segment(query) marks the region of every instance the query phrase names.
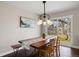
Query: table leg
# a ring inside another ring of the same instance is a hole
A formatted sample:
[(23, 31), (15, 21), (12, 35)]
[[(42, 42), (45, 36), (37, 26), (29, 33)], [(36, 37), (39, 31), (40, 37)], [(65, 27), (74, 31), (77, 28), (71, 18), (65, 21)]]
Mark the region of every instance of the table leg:
[(16, 55), (16, 49), (13, 49), (14, 53), (14, 58)]

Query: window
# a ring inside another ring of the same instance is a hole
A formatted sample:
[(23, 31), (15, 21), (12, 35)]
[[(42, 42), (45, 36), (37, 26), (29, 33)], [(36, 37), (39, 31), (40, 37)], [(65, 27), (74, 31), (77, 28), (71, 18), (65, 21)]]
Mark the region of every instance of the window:
[(66, 17), (53, 18), (52, 21), (52, 25), (48, 26), (47, 30), (47, 34), (50, 35), (55, 35), (62, 34), (67, 35), (70, 40), (71, 36), (71, 21), (72, 17), (70, 16), (64, 16)]

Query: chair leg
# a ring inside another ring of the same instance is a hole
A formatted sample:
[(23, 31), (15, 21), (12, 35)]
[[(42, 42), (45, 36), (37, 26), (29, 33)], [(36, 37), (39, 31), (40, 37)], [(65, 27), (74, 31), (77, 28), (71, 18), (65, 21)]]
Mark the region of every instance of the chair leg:
[(55, 53), (53, 50), (53, 55), (54, 57), (54, 53)]
[(49, 56), (50, 57), (53, 55), (50, 53)]
[(48, 57), (50, 57), (50, 54), (48, 54)]
[(58, 50), (58, 56), (60, 56), (60, 45), (58, 48), (59, 52)]
[(59, 57), (60, 55), (60, 46), (58, 47), (56, 47), (56, 56)]
[(58, 51), (56, 46), (56, 56), (58, 56)]

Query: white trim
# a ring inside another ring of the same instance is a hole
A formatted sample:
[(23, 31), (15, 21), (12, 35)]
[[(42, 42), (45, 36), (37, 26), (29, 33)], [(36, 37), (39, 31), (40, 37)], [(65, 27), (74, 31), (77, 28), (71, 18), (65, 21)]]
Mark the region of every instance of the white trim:
[(49, 20), (58, 19), (69, 17), (71, 18), (73, 15), (67, 15), (65, 16), (64, 16), (52, 18)]
[(71, 20), (71, 43), (73, 40), (73, 17), (74, 19), (73, 15), (70, 16)]
[[(0, 53), (0, 57), (2, 57), (2, 56), (15, 52), (12, 50), (2, 53)], [(23, 47), (19, 48), (19, 50), (23, 49), (21, 48)]]
[(9, 50), (11, 51), (8, 51), (4, 53), (0, 53), (0, 56), (3, 56), (9, 54), (13, 52), (13, 50)]
[(79, 49), (79, 46), (71, 45), (62, 45), (62, 44), (59, 46), (69, 47), (70, 48), (74, 48)]

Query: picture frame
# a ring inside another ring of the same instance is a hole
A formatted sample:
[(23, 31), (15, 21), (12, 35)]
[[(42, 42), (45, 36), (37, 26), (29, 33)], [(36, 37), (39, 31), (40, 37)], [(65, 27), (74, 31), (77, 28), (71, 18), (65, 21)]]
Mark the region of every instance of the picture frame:
[(33, 28), (34, 26), (34, 20), (32, 20), (32, 19), (21, 16), (20, 17), (20, 27), (23, 28)]

